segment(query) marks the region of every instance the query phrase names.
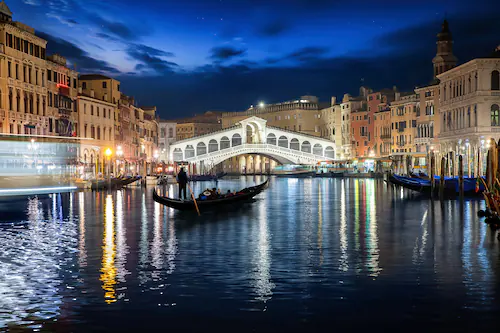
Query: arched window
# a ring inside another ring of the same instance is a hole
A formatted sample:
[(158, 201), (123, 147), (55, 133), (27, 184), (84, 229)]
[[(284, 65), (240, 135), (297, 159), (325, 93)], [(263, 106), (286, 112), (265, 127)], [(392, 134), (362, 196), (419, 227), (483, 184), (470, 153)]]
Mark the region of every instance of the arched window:
[(92, 124), (91, 129), (91, 138), (93, 139), (97, 138), (95, 136), (95, 128)]
[(168, 135), (169, 138), (173, 138), (173, 128), (169, 128)]
[(323, 154), (323, 147), (319, 144), (315, 144), (313, 148), (313, 154), (315, 155), (322, 156)]
[(221, 150), (225, 149), (230, 148), (230, 141), (228, 137), (225, 136), (221, 138), (220, 144), (220, 148)]
[(12, 89), (9, 89), (9, 110), (11, 110), (12, 112), (13, 108), (13, 96)]
[(232, 146), (235, 147), (233, 146), (238, 146), (242, 144), (242, 139), (240, 135), (240, 134), (237, 133), (232, 136)]
[(101, 138), (101, 131), (99, 126), (97, 126), (97, 140), (100, 140)]
[(219, 149), (218, 146), (218, 142), (215, 140), (213, 139), (209, 141), (208, 150), (209, 153), (217, 151)]
[(311, 146), (310, 142), (306, 141), (305, 140), (302, 144), (301, 151), (304, 152), (311, 153)]
[(491, 107), (491, 126), (500, 126), (499, 119), (499, 114), (500, 110), (499, 105), (495, 104), (494, 103)]
[(207, 148), (205, 143), (201, 142), (200, 141), (197, 145), (196, 154), (198, 156), (203, 155), (207, 153)]
[(88, 125), (86, 124), (84, 124), (84, 137), (87, 138), (87, 131)]
[(499, 71), (496, 70), (491, 73), (491, 90), (500, 90), (500, 75)]
[(299, 151), (300, 149), (300, 144), (298, 140), (294, 138), (290, 142), (290, 149)]
[(287, 137), (283, 136), (280, 136), (278, 140), (278, 146), (288, 148), (288, 141)]
[(175, 148), (173, 152), (173, 160), (176, 161), (182, 161), (183, 159), (183, 153), (181, 149), (179, 148)]
[(329, 146), (327, 148), (326, 146), (325, 153), (325, 157), (331, 158), (335, 158), (335, 152), (333, 148), (334, 147)]
[(271, 133), (267, 135), (267, 144), (275, 145), (277, 144), (276, 139), (276, 138), (275, 134)]
[(189, 158), (191, 158), (195, 156), (195, 150), (192, 145), (187, 145), (185, 151), (185, 155), (186, 159)]

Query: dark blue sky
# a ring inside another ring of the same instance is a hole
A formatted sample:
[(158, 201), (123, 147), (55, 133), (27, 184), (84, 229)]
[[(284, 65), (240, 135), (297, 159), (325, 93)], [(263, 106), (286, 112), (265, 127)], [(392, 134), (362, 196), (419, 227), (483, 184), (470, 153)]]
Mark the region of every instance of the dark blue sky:
[(500, 42), (500, 26), (498, 17), (500, 1), (490, 0), (461, 1), (457, 0), (384, 1), (298, 0), (13, 0), (6, 0), (16, 20), (34, 27), (39, 35), (49, 40), (48, 53), (62, 53), (81, 73), (102, 72), (121, 80), (124, 93), (135, 96), (141, 105), (158, 105), (159, 113), (165, 118), (176, 118), (209, 110), (242, 110), (261, 100), (272, 103), (295, 98), (307, 94), (317, 95), (323, 100), (349, 92), (355, 94), (361, 82), (375, 89), (396, 85), (404, 91), (432, 80), (432, 58), (435, 53), (435, 38), (444, 17), (448, 18), (455, 41), (455, 53), (461, 62), (489, 54)]

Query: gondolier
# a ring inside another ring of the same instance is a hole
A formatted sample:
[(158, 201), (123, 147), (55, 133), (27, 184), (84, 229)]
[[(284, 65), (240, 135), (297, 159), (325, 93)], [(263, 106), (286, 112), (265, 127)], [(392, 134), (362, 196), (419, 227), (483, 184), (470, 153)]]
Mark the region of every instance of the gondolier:
[(179, 172), (177, 176), (177, 180), (179, 185), (179, 198), (181, 198), (181, 194), (183, 194), (183, 199), (186, 200), (187, 198), (186, 191), (186, 187), (188, 180), (188, 178), (186, 172), (185, 172), (183, 167), (181, 167)]

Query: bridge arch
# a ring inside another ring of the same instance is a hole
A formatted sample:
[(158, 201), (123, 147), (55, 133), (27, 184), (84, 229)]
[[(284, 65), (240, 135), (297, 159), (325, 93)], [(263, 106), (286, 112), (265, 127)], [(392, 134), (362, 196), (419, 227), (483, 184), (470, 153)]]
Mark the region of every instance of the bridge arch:
[(242, 144), (242, 138), (240, 134), (236, 133), (234, 135), (233, 133), (232, 140), (232, 144), (231, 146), (233, 147), (238, 146)]
[(269, 133), (267, 136), (267, 141), (266, 139), (267, 144), (275, 145), (277, 144), (276, 135), (273, 133)]
[(288, 138), (285, 136), (280, 136), (278, 140), (278, 146), (286, 148), (288, 148)]
[(231, 144), (230, 146), (230, 141), (228, 137), (227, 136), (223, 136), (220, 141), (220, 150), (221, 150), (225, 149), (230, 148)]
[(333, 147), (329, 146), (328, 145), (325, 149), (324, 154), (325, 157), (331, 158), (335, 158), (335, 151)]
[(294, 138), (292, 140), (291, 138), (290, 145), (290, 149), (298, 151), (300, 151), (300, 144), (298, 139)]
[(311, 145), (309, 141), (303, 141), (301, 146), (301, 150), (302, 152), (311, 153)]
[(182, 150), (179, 148), (175, 148), (173, 151), (173, 160), (176, 161), (182, 161), (184, 159)]
[(186, 159), (191, 158), (193, 158), (195, 155), (195, 150), (193, 146), (191, 145), (187, 145), (185, 151), (185, 155)]
[(209, 153), (214, 152), (219, 150), (219, 146), (218, 142), (214, 139), (212, 139), (209, 141), (208, 150)]
[(313, 147), (313, 153), (314, 155), (323, 156), (323, 148), (321, 144), (315, 144)]
[(207, 153), (207, 148), (205, 143), (204, 142), (200, 142), (197, 144), (196, 153), (197, 156), (204, 155)]

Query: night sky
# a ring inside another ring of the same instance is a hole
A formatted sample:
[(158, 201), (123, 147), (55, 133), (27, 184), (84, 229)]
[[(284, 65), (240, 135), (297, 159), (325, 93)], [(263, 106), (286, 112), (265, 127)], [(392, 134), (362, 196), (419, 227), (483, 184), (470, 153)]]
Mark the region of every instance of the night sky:
[(377, 89), (397, 85), (400, 90), (409, 90), (432, 80), (432, 58), (435, 54), (436, 35), (444, 18), (448, 19), (455, 42), (455, 54), (461, 63), (491, 53), (500, 42), (500, 0), (463, 1), (459, 0), (380, 1), (286, 0), (5, 0), (14, 14), (14, 18), (35, 28), (38, 35), (48, 40), (48, 53), (61, 53), (82, 73), (104, 73), (122, 81), (122, 92), (135, 96), (140, 105), (156, 105), (162, 118), (177, 118), (209, 110), (240, 111), (261, 100), (270, 103), (293, 99), (306, 94), (316, 95), (326, 102), (332, 96), (340, 97), (345, 93), (356, 94), (361, 84)]

